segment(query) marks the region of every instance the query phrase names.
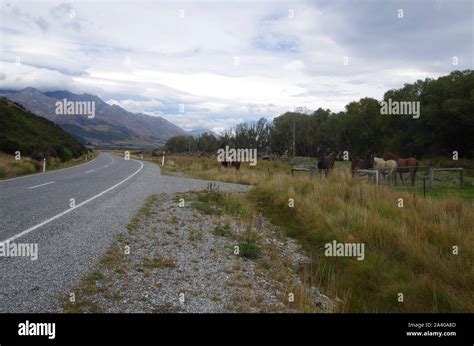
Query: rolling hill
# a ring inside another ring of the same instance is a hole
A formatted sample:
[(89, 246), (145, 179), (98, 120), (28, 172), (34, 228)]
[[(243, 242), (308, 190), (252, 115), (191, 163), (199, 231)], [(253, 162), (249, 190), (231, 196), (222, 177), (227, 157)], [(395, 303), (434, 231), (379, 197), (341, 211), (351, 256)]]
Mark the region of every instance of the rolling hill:
[(50, 156), (57, 157), (64, 161), (69, 159), (78, 157), (88, 150), (77, 141), (77, 140), (54, 123), (27, 110), (22, 106), (11, 101), (4, 97), (0, 97), (0, 151), (12, 155), (17, 151), (20, 151), (22, 155), (33, 156), (36, 154), (47, 154)]

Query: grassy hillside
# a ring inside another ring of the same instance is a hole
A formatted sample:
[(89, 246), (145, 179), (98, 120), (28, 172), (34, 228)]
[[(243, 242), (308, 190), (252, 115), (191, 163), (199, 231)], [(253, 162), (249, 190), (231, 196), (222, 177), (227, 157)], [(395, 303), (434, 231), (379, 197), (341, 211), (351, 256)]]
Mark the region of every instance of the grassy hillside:
[[(21, 160), (16, 160), (14, 155), (9, 155), (0, 153), (0, 179), (6, 179), (35, 173), (42, 172), (42, 161), (34, 160), (29, 157), (22, 156)], [(98, 155), (98, 152), (89, 152), (88, 154), (63, 162), (59, 158), (49, 157), (46, 162), (46, 171), (51, 171), (70, 167), (84, 163), (93, 159)]]
[[(307, 252), (314, 260), (310, 281), (316, 283), (326, 295), (342, 300), (339, 310), (354, 312), (474, 312), (474, 213), (471, 201), (447, 192), (441, 196), (429, 197), (413, 196), (413, 192), (400, 191), (388, 186), (378, 186), (346, 174), (336, 172), (327, 177), (316, 177), (312, 179), (305, 174), (290, 175), (288, 164), (280, 161), (270, 162), (260, 161), (254, 168), (243, 164), (240, 172), (220, 167), (215, 159), (180, 157), (168, 157), (163, 171), (206, 179), (252, 184), (257, 187), (246, 195), (219, 193), (210, 196), (206, 202), (210, 210), (213, 204), (225, 208), (228, 213), (241, 215), (243, 220), (248, 219), (248, 212), (256, 214), (261, 212), (274, 223), (282, 227), (288, 235), (300, 241)], [(325, 257), (324, 244), (334, 241), (346, 243), (365, 243), (365, 260), (340, 257)], [(289, 198), (294, 198), (294, 208), (289, 207)], [(399, 198), (403, 198), (404, 206), (399, 208)], [(403, 293), (403, 302), (398, 301), (399, 293)], [(457, 245), (458, 253), (453, 251)]]
[(0, 151), (11, 155), (20, 150), (22, 156), (31, 156), (36, 159), (42, 159), (42, 157), (52, 158), (58, 158), (62, 161), (67, 161), (73, 158), (77, 158), (87, 152), (86, 148), (70, 135), (50, 121), (44, 118), (35, 115), (17, 104), (12, 102), (2, 96), (0, 99)]

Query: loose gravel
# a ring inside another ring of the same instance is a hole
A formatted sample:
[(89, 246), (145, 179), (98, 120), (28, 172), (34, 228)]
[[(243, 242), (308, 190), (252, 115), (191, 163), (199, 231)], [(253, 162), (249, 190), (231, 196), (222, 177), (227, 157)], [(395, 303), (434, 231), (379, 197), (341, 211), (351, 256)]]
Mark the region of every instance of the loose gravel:
[(332, 302), (304, 279), (311, 260), (303, 255), (301, 248), (295, 241), (285, 237), (279, 229), (268, 222), (261, 216), (259, 226), (252, 225), (249, 233), (256, 236), (255, 243), (261, 252), (255, 260), (236, 253), (248, 237), (249, 225), (238, 218), (227, 215), (209, 215), (192, 206), (200, 194), (209, 192), (152, 195), (127, 226), (128, 231), (118, 235), (116, 240), (92, 271), (81, 279), (73, 294), (65, 295), (61, 298), (61, 311), (72, 312), (147, 313), (170, 313), (277, 312), (330, 312), (333, 308)]

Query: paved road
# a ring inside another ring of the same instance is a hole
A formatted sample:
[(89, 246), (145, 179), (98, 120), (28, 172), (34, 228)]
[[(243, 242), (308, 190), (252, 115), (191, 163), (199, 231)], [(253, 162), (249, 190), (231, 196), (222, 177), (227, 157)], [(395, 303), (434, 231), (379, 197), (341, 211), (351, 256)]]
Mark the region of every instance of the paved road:
[[(174, 193), (207, 188), (208, 181), (174, 177), (161, 176), (159, 167), (154, 164), (133, 160), (128, 160), (106, 153), (101, 153), (94, 161), (71, 168), (43, 174), (38, 174), (0, 182), (0, 242), (38, 244), (38, 260), (33, 260), (27, 257), (0, 257), (0, 312), (56, 312), (59, 293), (68, 293), (81, 277), (89, 271), (119, 233), (126, 232), (125, 226), (151, 193)], [(222, 189), (235, 190), (246, 190), (242, 185), (218, 183)], [(71, 199), (75, 199), (75, 207), (71, 208)]]

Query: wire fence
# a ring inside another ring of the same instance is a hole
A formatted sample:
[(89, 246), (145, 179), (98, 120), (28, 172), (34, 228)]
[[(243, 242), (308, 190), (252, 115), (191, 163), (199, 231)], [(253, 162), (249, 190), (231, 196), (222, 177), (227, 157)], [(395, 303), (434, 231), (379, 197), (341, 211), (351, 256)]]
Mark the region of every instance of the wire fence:
[[(449, 168), (437, 168), (429, 166), (416, 166), (398, 167), (396, 171), (390, 177), (386, 172), (373, 169), (357, 169), (353, 171), (347, 167), (337, 167), (329, 169), (318, 169), (317, 165), (305, 164), (293, 165), (291, 171), (292, 177), (297, 172), (302, 172), (309, 173), (310, 177), (315, 177), (321, 175), (327, 176), (333, 172), (338, 172), (350, 174), (362, 178), (366, 178), (373, 181), (377, 184), (386, 184), (401, 187), (423, 187), (423, 189), (441, 186), (457, 186), (462, 187), (464, 183), (464, 177), (465, 173), (463, 167)], [(414, 179), (411, 178), (414, 174)]]

